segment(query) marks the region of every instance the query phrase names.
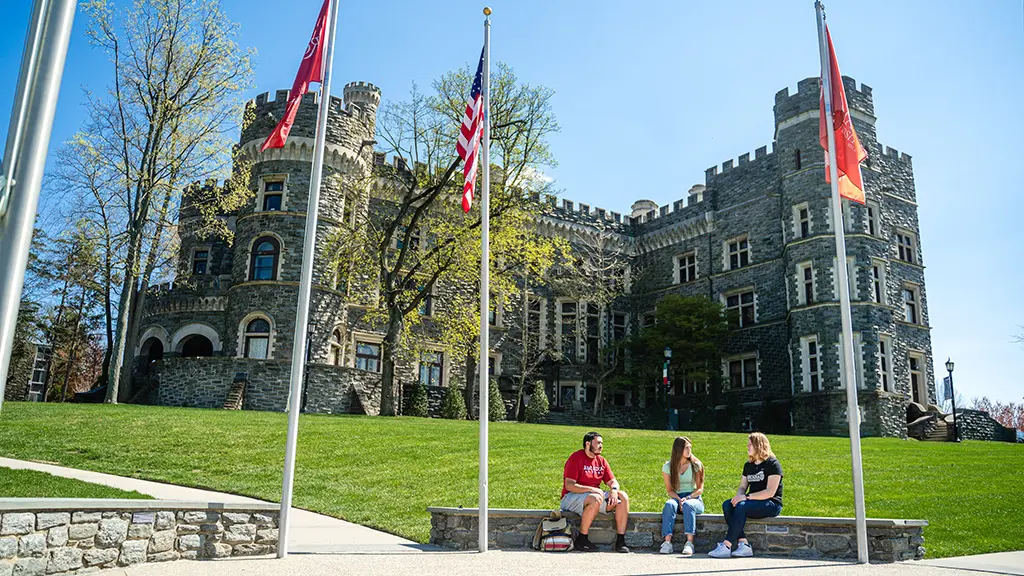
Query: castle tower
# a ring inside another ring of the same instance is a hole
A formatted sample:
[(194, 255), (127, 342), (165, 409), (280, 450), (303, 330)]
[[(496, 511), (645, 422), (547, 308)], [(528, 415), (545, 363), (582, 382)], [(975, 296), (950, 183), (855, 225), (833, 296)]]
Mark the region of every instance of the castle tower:
[[(856, 133), (870, 157), (861, 167), (868, 201), (866, 206), (842, 200), (853, 318), (854, 352), (862, 416), (862, 435), (904, 435), (906, 401), (916, 401), (925, 405), (935, 400), (929, 363), (931, 355), (926, 316), (916, 210), (909, 159), (883, 153), (877, 142), (872, 89), (844, 76), (844, 85)], [(824, 155), (819, 143), (819, 79), (810, 78), (800, 81), (794, 95), (785, 89), (775, 95), (776, 151), (779, 157), (781, 207), (785, 248), (783, 260), (789, 309), (788, 319), (794, 391), (793, 431), (799, 433), (812, 430), (843, 434), (847, 427), (845, 391), (839, 377), (842, 366), (835, 246), (831, 215), (831, 189), (824, 177)], [(902, 252), (896, 247), (902, 237), (912, 244)], [(913, 312), (904, 306), (908, 288)]]

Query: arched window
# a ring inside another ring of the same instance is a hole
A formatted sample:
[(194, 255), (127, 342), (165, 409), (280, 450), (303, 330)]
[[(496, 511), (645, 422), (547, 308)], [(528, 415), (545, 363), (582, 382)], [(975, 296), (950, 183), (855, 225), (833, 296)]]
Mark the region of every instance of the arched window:
[(265, 359), (268, 357), (270, 338), (270, 323), (265, 318), (256, 318), (248, 323), (245, 330), (244, 339), (244, 356), (248, 358), (261, 359)]
[(338, 366), (342, 365), (342, 353), (343, 343), (341, 329), (335, 329), (331, 336), (329, 344), (330, 348), (328, 362), (331, 365)]
[(251, 256), (250, 271), (250, 280), (277, 280), (277, 270), (279, 261), (280, 245), (277, 239), (272, 237), (261, 237), (254, 242)]
[(182, 341), (181, 357), (208, 357), (213, 356), (214, 347), (210, 339), (201, 334), (195, 334), (187, 336)]

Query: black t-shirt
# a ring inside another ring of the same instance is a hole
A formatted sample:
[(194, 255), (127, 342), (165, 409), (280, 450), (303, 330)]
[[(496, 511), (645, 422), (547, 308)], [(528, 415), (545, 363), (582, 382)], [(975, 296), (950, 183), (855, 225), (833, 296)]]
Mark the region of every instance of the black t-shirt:
[(776, 458), (770, 458), (758, 464), (747, 462), (743, 468), (743, 474), (748, 483), (748, 494), (759, 492), (765, 490), (768, 485), (768, 476), (775, 475), (781, 476), (775, 495), (770, 499), (782, 506), (783, 486), (782, 478), (783, 472), (780, 463)]

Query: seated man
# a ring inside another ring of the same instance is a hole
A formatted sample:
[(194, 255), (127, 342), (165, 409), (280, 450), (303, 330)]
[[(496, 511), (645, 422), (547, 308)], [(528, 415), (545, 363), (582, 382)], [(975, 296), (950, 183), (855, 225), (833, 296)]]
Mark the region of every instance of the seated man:
[[(566, 462), (563, 475), (564, 479), (561, 500), (561, 510), (576, 512), (581, 516), (579, 534), (575, 542), (575, 548), (586, 552), (597, 551), (597, 547), (588, 539), (589, 529), (598, 512), (605, 513), (614, 512), (617, 536), (613, 549), (618, 552), (629, 553), (625, 540), (629, 510), (629, 503), (627, 494), (619, 489), (619, 483), (615, 478), (607, 462), (601, 455), (603, 448), (603, 440), (600, 434), (588, 431), (583, 440), (583, 449), (572, 454)], [(602, 480), (608, 487), (609, 491), (601, 491)]]

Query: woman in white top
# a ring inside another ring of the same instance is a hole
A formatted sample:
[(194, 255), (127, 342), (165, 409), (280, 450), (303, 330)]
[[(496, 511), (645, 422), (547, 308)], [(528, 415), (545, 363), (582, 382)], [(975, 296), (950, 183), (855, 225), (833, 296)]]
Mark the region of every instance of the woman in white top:
[(661, 554), (669, 554), (673, 552), (672, 538), (677, 514), (681, 511), (683, 515), (684, 529), (687, 540), (682, 550), (684, 556), (691, 556), (694, 550), (693, 545), (696, 523), (696, 515), (704, 512), (704, 504), (701, 497), (704, 487), (704, 467), (700, 460), (693, 455), (691, 441), (686, 437), (677, 437), (673, 444), (671, 459), (663, 464), (662, 473), (668, 498), (662, 512), (662, 534), (664, 541), (660, 549)]

